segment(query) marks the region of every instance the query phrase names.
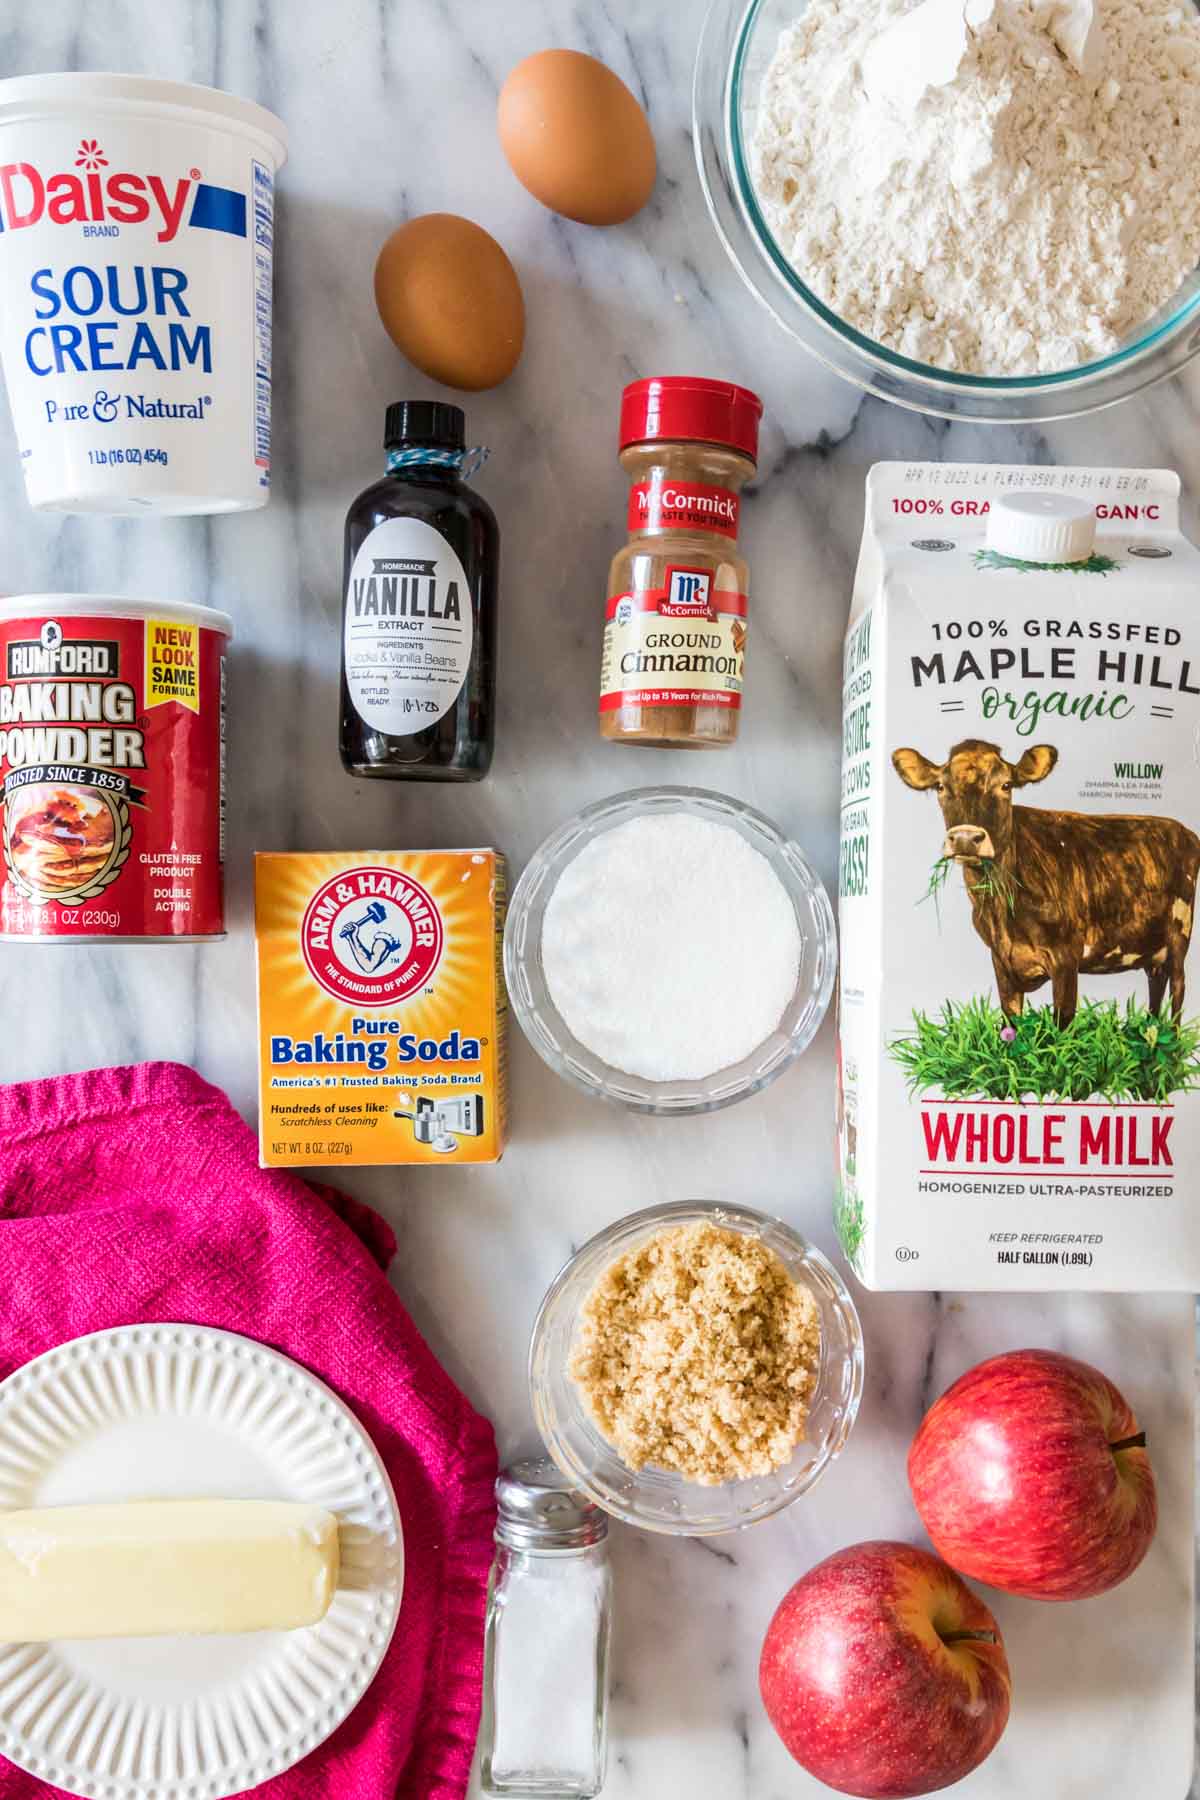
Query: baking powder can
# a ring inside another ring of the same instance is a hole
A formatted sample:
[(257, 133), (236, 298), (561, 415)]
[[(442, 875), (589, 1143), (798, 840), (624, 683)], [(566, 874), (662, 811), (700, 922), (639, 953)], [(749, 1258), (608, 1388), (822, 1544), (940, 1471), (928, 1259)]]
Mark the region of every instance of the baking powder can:
[(220, 611), (180, 603), (52, 594), (4, 599), (0, 608), (0, 938), (45, 941), (205, 941), (224, 935), (225, 656), (233, 625)]

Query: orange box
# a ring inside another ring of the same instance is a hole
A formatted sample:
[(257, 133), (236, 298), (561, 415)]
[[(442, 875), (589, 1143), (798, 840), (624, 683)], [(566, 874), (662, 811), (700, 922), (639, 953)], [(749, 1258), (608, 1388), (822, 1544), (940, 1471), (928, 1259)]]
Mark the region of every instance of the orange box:
[(489, 850), (340, 853), (260, 853), (255, 857), (260, 1089), (260, 1163), (267, 1166), (493, 1163), (503, 1154), (507, 1125), (507, 1006), (500, 955), (508, 885), (505, 858)]

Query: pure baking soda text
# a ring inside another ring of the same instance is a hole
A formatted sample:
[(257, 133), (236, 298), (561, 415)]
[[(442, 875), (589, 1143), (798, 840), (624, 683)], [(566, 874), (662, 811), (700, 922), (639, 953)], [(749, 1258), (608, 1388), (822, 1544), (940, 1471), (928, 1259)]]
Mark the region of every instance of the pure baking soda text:
[(256, 860), (256, 924), (259, 976), (261, 1161), (266, 1165), (494, 1162), (502, 1152), (507, 1126), (507, 1008), (499, 957), (507, 893), (504, 858), (492, 850), (350, 854), (259, 854)]

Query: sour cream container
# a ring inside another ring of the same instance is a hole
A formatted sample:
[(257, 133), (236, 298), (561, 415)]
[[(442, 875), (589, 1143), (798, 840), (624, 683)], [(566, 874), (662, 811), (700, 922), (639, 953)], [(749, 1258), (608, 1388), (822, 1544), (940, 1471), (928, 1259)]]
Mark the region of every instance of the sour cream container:
[(63, 73), (0, 80), (0, 353), (30, 502), (36, 509), (124, 514), (214, 513), (259, 507), (267, 501), (270, 481), (274, 176), (286, 157), (286, 129), (263, 107), (215, 89), (125, 74)]
[(0, 599), (0, 940), (81, 941), (196, 941), (224, 935), (223, 880), (225, 853), (225, 657), (233, 626), (226, 614), (177, 602), (50, 594)]

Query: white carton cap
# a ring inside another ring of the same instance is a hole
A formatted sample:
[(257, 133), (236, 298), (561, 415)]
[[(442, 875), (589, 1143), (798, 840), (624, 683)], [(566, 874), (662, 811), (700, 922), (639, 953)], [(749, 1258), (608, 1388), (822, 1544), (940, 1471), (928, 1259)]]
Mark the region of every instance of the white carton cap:
[(1097, 525), (1094, 507), (1088, 500), (1060, 494), (1017, 493), (1003, 496), (994, 501), (988, 518), (987, 547), (1003, 556), (1034, 563), (1066, 564), (1086, 561), (1094, 551)]

